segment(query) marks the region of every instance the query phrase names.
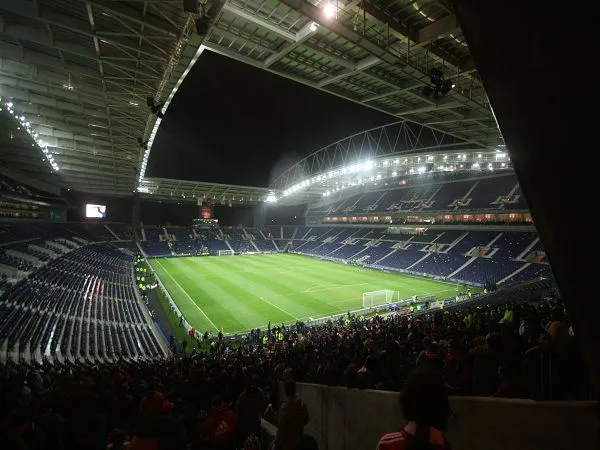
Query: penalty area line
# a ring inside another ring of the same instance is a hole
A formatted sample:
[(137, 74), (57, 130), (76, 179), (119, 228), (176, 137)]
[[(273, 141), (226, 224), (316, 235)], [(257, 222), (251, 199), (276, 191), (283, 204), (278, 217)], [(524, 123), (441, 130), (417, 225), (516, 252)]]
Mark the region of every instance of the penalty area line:
[(206, 314), (196, 303), (182, 286), (175, 279), (162, 265), (159, 260), (157, 261), (163, 270), (173, 281), (179, 288), (187, 297), (191, 303), (195, 306), (211, 325), (218, 331), (220, 331), (219, 329)]
[(293, 315), (284, 309), (267, 300), (263, 297), (256, 297), (258, 298), (264, 302), (279, 310), (287, 315), (291, 317), (295, 320), (299, 320), (299, 318)]

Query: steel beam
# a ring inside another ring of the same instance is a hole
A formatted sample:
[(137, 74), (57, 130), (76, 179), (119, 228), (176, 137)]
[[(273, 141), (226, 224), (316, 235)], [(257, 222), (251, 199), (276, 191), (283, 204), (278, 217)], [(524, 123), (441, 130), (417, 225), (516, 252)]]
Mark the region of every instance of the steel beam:
[(406, 111), (400, 111), (396, 114), (400, 117), (403, 117), (409, 115), (413, 115), (422, 113), (426, 113), (440, 110), (456, 108), (457, 107), (463, 106), (463, 105), (450, 97), (445, 97), (438, 100), (436, 104), (430, 106), (418, 108)]
[(143, 16), (139, 10), (118, 2), (102, 0), (78, 0), (82, 3), (91, 5), (100, 8), (110, 15), (113, 14), (117, 17), (131, 21), (139, 25), (143, 25), (153, 30), (158, 31), (174, 38), (180, 38), (180, 30), (175, 27), (170, 23), (153, 16)]
[(393, 95), (397, 94), (414, 89), (418, 87), (423, 86), (423, 83), (416, 81), (411, 80), (409, 81), (403, 81), (395, 86), (390, 83), (389, 85), (395, 88), (388, 91), (366, 97), (365, 97), (360, 100), (364, 103), (367, 103), (387, 97)]
[(322, 87), (338, 81), (356, 73), (361, 72), (382, 62), (377, 57), (373, 56), (368, 56), (355, 64), (353, 69), (346, 69), (341, 73), (332, 77), (323, 80), (319, 82), (319, 86)]
[[(2, 4), (0, 9), (15, 14), (34, 19), (46, 24), (58, 27), (80, 35), (85, 36), (91, 39), (96, 35), (91, 31), (87, 22), (78, 19), (73, 16), (69, 16), (51, 11), (44, 11), (40, 13), (35, 7), (27, 5), (33, 5), (33, 3), (7, 1)], [(137, 46), (135, 41), (125, 41), (108, 37), (103, 37), (102, 42), (118, 47), (124, 48), (134, 52), (138, 50)], [(166, 62), (166, 58), (162, 55), (158, 55), (152, 52), (141, 50), (146, 55)]]
[(423, 45), (429, 43), (429, 42), (451, 34), (456, 33), (460, 30), (460, 26), (456, 17), (453, 13), (426, 26), (416, 31), (415, 42), (418, 45)]
[(289, 42), (296, 42), (296, 35), (288, 31), (269, 21), (247, 11), (229, 2), (225, 2), (222, 9), (232, 13), (258, 26), (275, 34), (279, 37)]
[(270, 68), (270, 66), (284, 57), (313, 35), (317, 31), (310, 28), (313, 28), (313, 24), (309, 23), (296, 33), (294, 42), (284, 45), (282, 49), (278, 52), (271, 55), (265, 61), (265, 66)]

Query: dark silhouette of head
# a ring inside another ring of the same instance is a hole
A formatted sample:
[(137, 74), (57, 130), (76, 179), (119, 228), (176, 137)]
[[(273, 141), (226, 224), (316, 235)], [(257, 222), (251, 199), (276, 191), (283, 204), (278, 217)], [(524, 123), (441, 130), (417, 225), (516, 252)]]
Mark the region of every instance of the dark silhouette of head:
[(447, 421), (450, 414), (450, 406), (446, 390), (443, 382), (438, 374), (423, 370), (418, 370), (412, 373), (400, 397), (400, 403), (404, 418), (408, 421), (415, 421), (419, 427), (433, 427), (444, 432), (447, 426)]

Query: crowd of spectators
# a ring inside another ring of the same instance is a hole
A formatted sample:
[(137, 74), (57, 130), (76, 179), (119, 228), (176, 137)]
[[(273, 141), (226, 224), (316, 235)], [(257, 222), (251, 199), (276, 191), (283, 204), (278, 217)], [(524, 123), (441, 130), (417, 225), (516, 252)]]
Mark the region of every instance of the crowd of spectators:
[(364, 320), (350, 318), (312, 328), (269, 327), (269, 333), (254, 331), (242, 345), (234, 346), (222, 339), (205, 351), (189, 348), (166, 360), (152, 363), (116, 363), (111, 365), (26, 367), (6, 365), (0, 369), (0, 442), (7, 443), (5, 448), (32, 449), (83, 449), (122, 448), (128, 442), (131, 449), (257, 449), (261, 415), (281, 429), (274, 445), (277, 450), (314, 449), (314, 441), (302, 434), (309, 412), (296, 396), (294, 380), (363, 389), (402, 390), (414, 369), (437, 374), (450, 394), (532, 398), (538, 400), (589, 398), (590, 394), (576, 339), (560, 301), (543, 301), (539, 303), (474, 306), (462, 311), (442, 311), (428, 315), (380, 317)]

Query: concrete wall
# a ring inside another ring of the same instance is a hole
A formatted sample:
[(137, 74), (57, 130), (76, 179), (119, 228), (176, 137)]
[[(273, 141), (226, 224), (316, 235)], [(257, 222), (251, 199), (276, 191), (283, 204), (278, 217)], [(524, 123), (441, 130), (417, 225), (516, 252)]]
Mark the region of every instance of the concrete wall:
[[(535, 402), (528, 400), (497, 399), (474, 397), (451, 397), (451, 404), (457, 418), (450, 425), (448, 436), (454, 450), (529, 450), (540, 449), (549, 450), (600, 449), (598, 410), (595, 402)], [(384, 391), (364, 391), (307, 384), (298, 384), (298, 393), (309, 409), (310, 420), (305, 431), (318, 439), (320, 450), (374, 450), (380, 437), (387, 432), (399, 430), (404, 424), (398, 401), (398, 394)]]

